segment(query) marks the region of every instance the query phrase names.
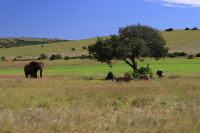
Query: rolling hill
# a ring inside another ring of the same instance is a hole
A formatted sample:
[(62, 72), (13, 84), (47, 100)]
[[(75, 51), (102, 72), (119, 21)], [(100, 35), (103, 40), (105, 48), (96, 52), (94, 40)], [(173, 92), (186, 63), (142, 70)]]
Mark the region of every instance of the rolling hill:
[[(23, 56), (34, 57), (39, 55), (42, 53), (49, 55), (52, 54), (59, 54), (71, 56), (75, 56), (80, 55), (87, 54), (87, 50), (82, 48), (84, 46), (88, 47), (87, 46), (96, 42), (96, 38), (90, 38), (92, 39), (79, 40), (75, 41), (55, 42), (43, 45), (33, 45), (16, 47), (8, 48), (1, 48), (0, 51), (0, 56), (4, 56), (8, 58), (12, 58), (18, 56)], [(180, 52), (183, 51), (188, 53), (189, 54), (195, 54), (200, 52), (200, 31), (193, 31), (175, 30), (177, 31), (170, 32), (166, 32), (162, 31), (161, 33), (166, 40), (167, 44), (167, 47), (169, 47), (171, 53), (176, 51)], [(72, 50), (72, 48), (75, 48), (75, 51)]]
[(22, 46), (37, 45), (42, 44), (46, 44), (60, 42), (64, 42), (69, 40), (52, 39), (44, 38), (22, 38), (24, 37), (18, 38), (11, 37), (9, 38), (0, 38), (0, 48), (8, 48)]

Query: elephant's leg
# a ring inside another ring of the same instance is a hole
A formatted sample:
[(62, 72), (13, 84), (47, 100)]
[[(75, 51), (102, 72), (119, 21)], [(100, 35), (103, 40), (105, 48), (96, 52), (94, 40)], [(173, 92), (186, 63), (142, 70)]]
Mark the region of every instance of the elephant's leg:
[(43, 70), (40, 70), (40, 78), (42, 78), (42, 74)]
[(37, 78), (37, 73), (33, 73), (32, 77), (33, 75), (33, 78)]
[(28, 78), (28, 73), (25, 73), (25, 77)]

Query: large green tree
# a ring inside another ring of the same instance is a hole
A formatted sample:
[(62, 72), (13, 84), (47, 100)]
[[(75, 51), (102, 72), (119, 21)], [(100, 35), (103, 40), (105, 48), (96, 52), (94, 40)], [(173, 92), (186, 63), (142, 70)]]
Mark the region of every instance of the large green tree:
[(108, 38), (107, 39), (99, 38), (95, 44), (89, 46), (88, 49), (90, 55), (94, 56), (95, 59), (102, 62), (107, 62), (109, 65), (113, 59), (118, 59), (122, 60), (127, 64), (134, 70), (137, 69), (137, 64), (136, 59), (140, 57), (153, 57), (157, 59), (158, 59), (165, 56), (168, 50), (165, 46), (166, 43), (164, 39), (159, 31), (151, 27), (143, 25), (133, 25), (122, 28), (119, 29), (119, 35), (112, 35)]

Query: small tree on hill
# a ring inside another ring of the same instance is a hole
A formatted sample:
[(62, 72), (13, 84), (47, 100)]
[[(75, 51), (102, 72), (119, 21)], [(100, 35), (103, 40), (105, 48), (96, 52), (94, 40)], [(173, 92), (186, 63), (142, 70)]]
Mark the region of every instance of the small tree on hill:
[(111, 65), (111, 60), (116, 59), (122, 60), (127, 64), (134, 70), (138, 69), (137, 68), (137, 64), (136, 59), (140, 57), (153, 57), (157, 59), (163, 57), (167, 54), (168, 49), (164, 47), (166, 43), (164, 39), (159, 32), (151, 27), (147, 26), (139, 25), (131, 25), (133, 26), (128, 26), (124, 28), (120, 28), (119, 31), (119, 35), (111, 35), (109, 39), (104, 40), (100, 38), (99, 38), (95, 44), (89, 46), (88, 49), (89, 53), (96, 59), (101, 62), (106, 62)]

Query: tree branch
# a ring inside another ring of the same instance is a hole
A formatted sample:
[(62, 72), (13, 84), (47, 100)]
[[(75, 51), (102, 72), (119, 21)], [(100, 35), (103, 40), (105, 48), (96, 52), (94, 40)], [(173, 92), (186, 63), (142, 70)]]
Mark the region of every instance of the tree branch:
[(124, 62), (133, 68), (133, 64), (131, 64), (128, 60), (124, 59), (121, 60), (126, 61)]

